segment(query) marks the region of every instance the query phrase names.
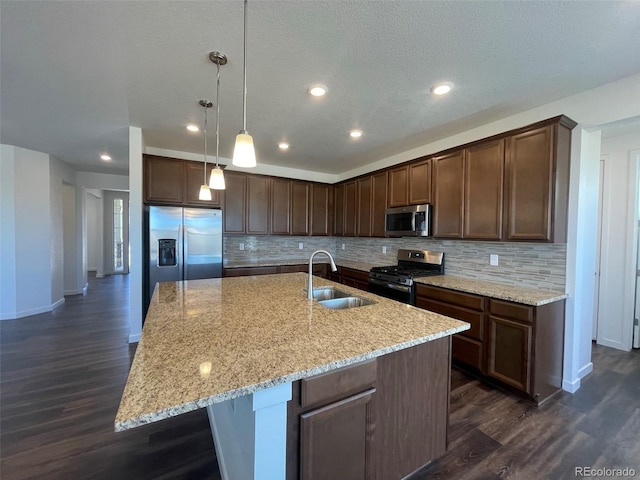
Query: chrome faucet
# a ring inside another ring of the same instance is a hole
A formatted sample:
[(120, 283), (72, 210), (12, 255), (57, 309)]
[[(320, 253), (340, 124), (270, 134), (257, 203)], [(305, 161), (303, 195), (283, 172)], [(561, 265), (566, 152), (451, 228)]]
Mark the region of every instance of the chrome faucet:
[(323, 253), (329, 257), (332, 271), (335, 272), (337, 268), (333, 258), (330, 252), (321, 249), (313, 252), (310, 257), (309, 261), (308, 284), (308, 299), (313, 299), (313, 282), (312, 278), (313, 274), (313, 259), (316, 254)]

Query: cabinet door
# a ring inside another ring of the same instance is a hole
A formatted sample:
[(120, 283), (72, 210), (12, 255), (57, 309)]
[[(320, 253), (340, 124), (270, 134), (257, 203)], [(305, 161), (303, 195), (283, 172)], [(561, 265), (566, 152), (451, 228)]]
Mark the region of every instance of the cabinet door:
[(409, 166), (405, 166), (392, 169), (388, 173), (389, 186), (388, 207), (408, 206), (409, 195), (408, 186), (409, 170)]
[(357, 206), (356, 210), (357, 226), (356, 236), (360, 236), (367, 237), (371, 236), (371, 221), (372, 199), (372, 180), (370, 176), (357, 179)]
[[(195, 205), (216, 206), (220, 205), (221, 190), (211, 190), (212, 199), (209, 201), (199, 199), (200, 188), (205, 179), (204, 170), (204, 164), (196, 162), (186, 162), (186, 176), (185, 205)], [(206, 184), (208, 185), (210, 175), (213, 165), (207, 163)]]
[(277, 235), (289, 235), (291, 231), (290, 224), (291, 192), (291, 181), (282, 179), (273, 178), (271, 188), (271, 233)]
[(291, 189), (292, 200), (291, 211), (291, 235), (309, 235), (310, 231), (310, 199), (311, 187), (310, 183), (304, 182), (297, 182), (293, 181)]
[(311, 220), (311, 235), (324, 236), (332, 235), (332, 219), (333, 205), (332, 188), (330, 185), (316, 184), (312, 184), (311, 197), (312, 197)]
[(410, 164), (408, 177), (409, 181), (409, 204), (420, 204), (431, 203), (431, 187), (432, 165), (431, 160), (429, 159)]
[(270, 183), (270, 178), (261, 176), (249, 175), (247, 178), (247, 202), (246, 225), (246, 234), (269, 234), (269, 213), (270, 205), (269, 201)]
[(371, 413), (371, 401), (375, 388), (302, 415), (300, 421), (300, 480), (325, 480), (330, 479), (353, 480), (362, 480), (370, 478), (371, 473), (370, 462), (370, 450), (373, 421)]
[(185, 162), (178, 159), (150, 156), (144, 155), (145, 179), (144, 178), (145, 193), (145, 202), (150, 203), (162, 203), (178, 205), (182, 205), (184, 200), (185, 178)]
[(508, 140), (506, 170), (507, 180), (506, 184), (507, 196), (505, 220), (506, 226), (506, 240), (536, 240), (551, 241), (551, 217), (553, 182), (553, 132), (552, 125), (512, 136)]
[(246, 175), (241, 173), (233, 172), (225, 172), (225, 180), (226, 188), (224, 196), (224, 207), (223, 211), (224, 227), (224, 233), (245, 234), (245, 218), (246, 196)]
[(344, 236), (344, 212), (345, 208), (344, 199), (344, 184), (334, 185), (334, 236)]
[(492, 315), (489, 315), (489, 340), (487, 370), (488, 375), (528, 393), (531, 393), (530, 385), (531, 373), (531, 354), (532, 326)]
[(387, 171), (372, 175), (372, 198), (371, 221), (371, 235), (375, 237), (385, 237), (385, 214), (387, 199)]
[(356, 221), (357, 189), (357, 185), (355, 181), (344, 184), (344, 202), (345, 206), (344, 215), (344, 236), (355, 236), (356, 232)]
[(464, 153), (463, 149), (453, 153), (432, 159), (433, 163), (433, 183), (434, 187), (433, 204), (433, 237), (448, 238), (461, 238), (463, 234), (463, 211)]
[(463, 237), (484, 240), (500, 240), (502, 236), (504, 161), (504, 139), (482, 144), (467, 149), (465, 155), (464, 180), (464, 226)]

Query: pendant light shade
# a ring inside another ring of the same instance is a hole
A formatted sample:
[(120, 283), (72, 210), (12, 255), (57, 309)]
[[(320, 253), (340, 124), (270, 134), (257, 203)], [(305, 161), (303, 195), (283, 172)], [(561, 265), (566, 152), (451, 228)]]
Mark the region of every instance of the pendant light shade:
[(246, 79), (247, 49), (247, 0), (244, 0), (244, 53), (243, 86), (243, 128), (237, 136), (233, 155), (232, 164), (237, 167), (250, 168), (256, 166), (256, 156), (252, 138), (247, 131), (246, 126), (246, 107), (247, 85)]
[(212, 197), (210, 189), (208, 185), (207, 184), (203, 184), (200, 189), (199, 196), (199, 200), (210, 201), (212, 200)]
[(209, 188), (216, 190), (225, 190), (226, 187), (225, 182), (223, 170), (217, 165), (214, 169), (212, 169), (209, 181)]
[(233, 165), (239, 167), (250, 168), (256, 166), (256, 160), (254, 146), (252, 137), (245, 131), (241, 131), (236, 137), (236, 141), (233, 156)]

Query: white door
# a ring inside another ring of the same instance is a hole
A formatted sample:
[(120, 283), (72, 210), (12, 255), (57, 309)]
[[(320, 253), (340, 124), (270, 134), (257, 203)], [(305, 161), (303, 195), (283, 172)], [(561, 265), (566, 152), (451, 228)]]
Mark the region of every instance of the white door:
[(105, 262), (104, 260), (105, 273), (112, 274), (124, 274), (129, 273), (129, 193), (121, 191), (104, 191), (104, 228)]

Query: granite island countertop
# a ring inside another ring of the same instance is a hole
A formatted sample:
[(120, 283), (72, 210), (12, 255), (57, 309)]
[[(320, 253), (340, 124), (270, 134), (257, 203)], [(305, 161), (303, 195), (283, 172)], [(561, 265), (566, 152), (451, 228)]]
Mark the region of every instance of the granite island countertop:
[(421, 277), (415, 279), (416, 283), (440, 287), (489, 297), (524, 304), (534, 306), (540, 306), (567, 298), (567, 294), (560, 291), (544, 290), (497, 283), (479, 279), (472, 279), (447, 275), (437, 275), (439, 276)]
[(374, 305), (344, 310), (328, 309), (307, 298), (303, 290), (306, 286), (307, 273), (285, 274), (159, 283), (154, 293), (115, 421), (115, 431), (121, 431), (235, 398), (283, 383), (289, 382), (454, 334), (469, 329), (469, 324), (314, 276), (314, 287), (329, 285), (375, 301)]

